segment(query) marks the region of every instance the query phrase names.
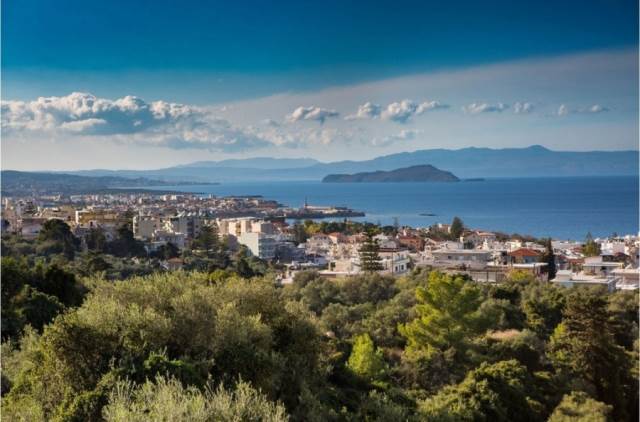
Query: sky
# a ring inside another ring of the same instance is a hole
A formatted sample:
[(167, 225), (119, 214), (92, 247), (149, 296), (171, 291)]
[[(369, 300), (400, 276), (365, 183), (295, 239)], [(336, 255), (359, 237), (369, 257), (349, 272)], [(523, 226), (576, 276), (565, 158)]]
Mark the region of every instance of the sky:
[(2, 0), (2, 68), (1, 165), (3, 169), (37, 170), (110, 169), (151, 169), (198, 161), (262, 156), (283, 157), (310, 157), (325, 161), (371, 158), (385, 154), (423, 149), (476, 147), (513, 148), (539, 144), (555, 150), (638, 150), (638, 1), (624, 0), (543, 2), (537, 1), (325, 1), (321, 3), (246, 1), (107, 1)]

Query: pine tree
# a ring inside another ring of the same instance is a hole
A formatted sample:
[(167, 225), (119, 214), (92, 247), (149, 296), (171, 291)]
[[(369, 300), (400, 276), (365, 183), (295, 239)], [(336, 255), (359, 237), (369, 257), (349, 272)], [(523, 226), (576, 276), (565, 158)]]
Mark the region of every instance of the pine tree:
[(379, 254), (379, 246), (377, 240), (373, 236), (373, 232), (367, 232), (365, 241), (362, 245), (359, 250), (360, 263), (362, 271), (367, 272), (376, 272), (384, 269)]
[(482, 292), (473, 282), (461, 275), (454, 276), (434, 271), (430, 273), (426, 287), (418, 287), (416, 293), (418, 318), (411, 322), (400, 326), (400, 332), (408, 341), (408, 349), (418, 351), (423, 350), (429, 352), (435, 350), (445, 351), (451, 349), (463, 354), (474, 338), (485, 332), (487, 327), (493, 322), (491, 315), (485, 315), (479, 311), (483, 300)]
[(637, 395), (636, 382), (630, 377), (632, 364), (624, 348), (616, 344), (611, 323), (611, 316), (607, 309), (607, 300), (599, 290), (580, 289), (574, 291), (568, 298), (563, 320), (556, 328), (550, 340), (548, 358), (559, 373), (570, 379), (578, 379), (591, 385), (597, 400), (613, 406), (614, 420), (625, 420), (628, 415), (628, 407), (633, 408), (634, 399)]
[(367, 379), (373, 380), (383, 375), (385, 368), (385, 364), (381, 348), (376, 348), (369, 334), (365, 333), (356, 337), (352, 351), (347, 363), (347, 367), (352, 370), (355, 374)]
[(204, 225), (192, 243), (192, 249), (199, 249), (204, 251), (207, 257), (213, 257), (218, 253), (220, 245), (217, 226), (215, 223), (211, 225)]

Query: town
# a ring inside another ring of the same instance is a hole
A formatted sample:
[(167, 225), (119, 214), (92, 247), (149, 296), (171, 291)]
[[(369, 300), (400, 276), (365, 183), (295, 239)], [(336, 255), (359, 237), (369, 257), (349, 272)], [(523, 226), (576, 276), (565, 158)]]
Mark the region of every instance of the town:
[[(639, 252), (640, 241), (637, 234), (594, 239), (589, 234), (583, 242), (532, 238), (468, 228), (456, 217), (453, 222), (418, 228), (395, 225), (381, 227), (368, 223), (349, 221), (348, 217), (365, 215), (360, 212), (341, 207), (319, 207), (306, 204), (300, 209), (287, 208), (275, 201), (256, 196), (220, 197), (191, 194), (111, 193), (64, 196), (60, 195), (23, 198), (4, 198), (2, 206), (2, 233), (29, 240), (36, 238), (48, 220), (58, 220), (66, 223), (79, 242), (78, 250), (90, 251), (95, 249), (96, 237), (107, 242), (116, 240), (124, 228), (128, 228), (140, 248), (130, 258), (136, 262), (157, 261), (157, 268), (165, 270), (186, 269), (201, 248), (203, 234), (215, 236), (227, 255), (241, 250), (269, 265), (282, 285), (291, 283), (298, 272), (312, 270), (327, 278), (347, 277), (365, 272), (362, 254), (363, 246), (372, 242), (376, 256), (376, 271), (382, 274), (403, 275), (415, 268), (425, 267), (452, 274), (465, 274), (476, 282), (497, 283), (503, 281), (514, 271), (524, 272), (539, 280), (566, 286), (603, 286), (608, 290), (636, 290), (640, 287)], [(311, 218), (329, 218), (330, 221), (316, 222)]]

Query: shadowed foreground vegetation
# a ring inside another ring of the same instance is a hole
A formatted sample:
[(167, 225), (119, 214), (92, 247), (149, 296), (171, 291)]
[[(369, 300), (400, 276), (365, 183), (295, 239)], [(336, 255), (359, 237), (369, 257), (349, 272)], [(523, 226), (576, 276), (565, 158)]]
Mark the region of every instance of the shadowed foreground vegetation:
[[(638, 302), (636, 294), (585, 289), (563, 290), (516, 273), (502, 285), (481, 286), (465, 278), (420, 270), (398, 279), (371, 274), (340, 280), (326, 280), (311, 272), (299, 274), (292, 285), (278, 288), (270, 275), (245, 279), (232, 271), (159, 273), (116, 281), (96, 275), (71, 279), (17, 266), (12, 260), (3, 260), (3, 302), (18, 300), (15, 295), (30, 295), (29, 305), (13, 309), (18, 315), (3, 315), (3, 320), (19, 321), (11, 331), (3, 331), (2, 360), (2, 413), (4, 420), (110, 421), (179, 420), (214, 421), (351, 420), (516, 421), (637, 421)], [(11, 291), (5, 291), (5, 277), (11, 277)]]

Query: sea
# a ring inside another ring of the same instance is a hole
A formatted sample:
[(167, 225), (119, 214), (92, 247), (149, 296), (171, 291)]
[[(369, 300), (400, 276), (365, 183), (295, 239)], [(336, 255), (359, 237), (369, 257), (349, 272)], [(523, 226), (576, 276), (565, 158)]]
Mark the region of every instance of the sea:
[(437, 223), (448, 223), (456, 216), (460, 217), (467, 227), (479, 229), (558, 239), (584, 240), (588, 232), (597, 238), (612, 235), (639, 235), (639, 182), (637, 177), (623, 177), (508, 178), (500, 178), (452, 183), (325, 183), (309, 181), (224, 183), (216, 185), (197, 185), (165, 186), (157, 188), (222, 196), (259, 195), (291, 207), (302, 207), (306, 201), (309, 205), (342, 206), (365, 212), (367, 216), (351, 219), (389, 225), (397, 223), (414, 227), (425, 227)]

